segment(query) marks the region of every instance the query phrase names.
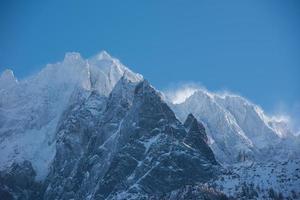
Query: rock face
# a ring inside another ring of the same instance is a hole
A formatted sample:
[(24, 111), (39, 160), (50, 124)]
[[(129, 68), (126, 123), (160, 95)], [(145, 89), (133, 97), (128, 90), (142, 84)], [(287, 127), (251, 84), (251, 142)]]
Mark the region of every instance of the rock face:
[(136, 84), (122, 78), (112, 91), (103, 109), (93, 113), (89, 112), (90, 101), (96, 103), (97, 95), (92, 96), (82, 103), (80, 108), (69, 110), (58, 131), (59, 139), (57, 145), (57, 152), (49, 175), (46, 181), (46, 188), (43, 199), (95, 199), (134, 198), (138, 199), (142, 196), (168, 193), (185, 185), (206, 182), (217, 175), (219, 167), (205, 140), (200, 136), (194, 144), (188, 145), (194, 135), (201, 135), (206, 138), (204, 129), (195, 129), (193, 123), (199, 123), (193, 120), (188, 126), (188, 132), (177, 119), (166, 103), (164, 103), (159, 95), (146, 81)]
[(184, 127), (185, 125), (187, 131), (187, 135), (184, 141), (185, 143), (186, 144), (193, 148), (197, 149), (209, 158), (213, 163), (217, 163), (216, 161), (213, 153), (209, 146), (207, 145), (208, 141), (204, 126), (199, 122), (197, 120), (192, 114), (189, 114), (185, 122), (184, 123)]
[(40, 194), (42, 184), (36, 182), (35, 179), (36, 174), (32, 167), (31, 163), (28, 161), (24, 161), (23, 163), (17, 164), (19, 163), (14, 163), (10, 168), (0, 173), (0, 195), (1, 199), (7, 200), (20, 199), (38, 199), (41, 197)]

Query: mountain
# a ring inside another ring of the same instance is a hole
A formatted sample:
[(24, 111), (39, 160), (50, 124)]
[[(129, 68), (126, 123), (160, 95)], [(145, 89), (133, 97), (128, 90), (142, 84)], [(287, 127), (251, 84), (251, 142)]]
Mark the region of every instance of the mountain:
[(182, 121), (191, 113), (200, 121), (205, 125), (209, 137), (210, 145), (219, 161), (223, 163), (234, 163), (243, 160), (256, 160), (260, 161), (268, 159), (290, 159), (299, 158), (299, 148), (297, 147), (299, 143), (299, 139), (293, 135), (284, 121), (279, 121), (264, 114), (261, 108), (242, 97), (230, 94), (218, 94), (209, 92), (203, 89), (198, 89), (188, 97), (185, 101), (178, 103), (169, 103), (178, 118)]
[(11, 70), (4, 71), (0, 78), (0, 199), (50, 200), (55, 199), (119, 200), (128, 199), (167, 199), (171, 200), (186, 199), (274, 199), (287, 198), (296, 199), (300, 196), (298, 176), (300, 178), (299, 163), (299, 137), (294, 136), (284, 121), (279, 121), (269, 117), (256, 105), (237, 95), (220, 95), (199, 89), (184, 101), (176, 104), (169, 102), (164, 94), (155, 89), (149, 82), (123, 65), (120, 61), (104, 51), (86, 60), (78, 53), (67, 53), (63, 61), (48, 65), (38, 73), (23, 80), (17, 80)]
[[(102, 112), (89, 112), (89, 101), (96, 102), (97, 96), (92, 96), (78, 108), (71, 106), (58, 130), (59, 139), (57, 145), (57, 152), (53, 164), (53, 168), (45, 182), (49, 182), (45, 194), (44, 199), (85, 199), (89, 198), (102, 199), (114, 199), (116, 195), (126, 199), (136, 195), (138, 200), (141, 194), (163, 194), (179, 188), (184, 185), (199, 182), (205, 182), (217, 174), (218, 170), (218, 165), (214, 158), (213, 154), (206, 143), (199, 137), (200, 146), (188, 146), (192, 131), (186, 131), (184, 126), (176, 119), (174, 114), (153, 88), (145, 80), (136, 85), (122, 77), (111, 93)], [(193, 130), (193, 134), (204, 134), (197, 130)], [(200, 148), (208, 148), (204, 152)]]
[(26, 160), (30, 161), (37, 172), (38, 178), (43, 179), (47, 175), (49, 166), (53, 159), (56, 151), (55, 144), (57, 127), (65, 110), (72, 101), (77, 101), (79, 97), (83, 98), (93, 91), (104, 97), (108, 96), (112, 89), (122, 76), (124, 76), (133, 81), (138, 81), (142, 79), (141, 75), (133, 73), (119, 62), (118, 60), (111, 57), (105, 52), (101, 53), (89, 59), (85, 60), (77, 53), (67, 53), (63, 61), (55, 64), (49, 64), (38, 74), (23, 80), (17, 82), (13, 76), (12, 71), (6, 70), (0, 77), (0, 95), (0, 147), (2, 156), (0, 158), (0, 170), (9, 166), (15, 161), (21, 161)]
[(204, 183), (217, 177), (221, 172), (221, 167), (215, 159), (213, 152), (207, 144), (207, 137), (204, 127), (190, 114), (184, 124), (177, 119), (174, 113), (164, 101), (161, 93), (156, 90), (140, 75), (132, 72), (105, 52), (103, 52), (89, 59), (84, 59), (77, 53), (68, 53), (63, 61), (53, 65), (47, 65), (40, 73), (24, 80), (14, 81), (13, 73), (4, 72), (1, 80), (12, 80), (13, 84), (8, 89), (1, 85), (1, 112), (0, 143), (1, 155), (0, 195), (8, 199), (146, 199), (150, 198), (155, 199), (167, 198), (172, 199), (175, 194), (183, 199), (191, 189), (198, 193), (199, 199), (226, 199), (225, 195), (211, 188), (199, 187)]

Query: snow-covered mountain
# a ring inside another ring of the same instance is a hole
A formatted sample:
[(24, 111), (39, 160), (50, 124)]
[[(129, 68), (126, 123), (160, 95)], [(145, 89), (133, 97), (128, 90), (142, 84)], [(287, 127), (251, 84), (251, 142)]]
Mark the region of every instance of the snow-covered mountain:
[[(5, 71), (1, 77), (0, 83), (10, 83), (1, 85), (0, 142), (1, 159), (0, 188), (0, 195), (8, 199), (132, 199), (151, 198), (155, 199), (170, 198), (173, 191), (185, 190), (185, 185), (205, 183), (219, 174), (221, 167), (216, 161), (213, 153), (207, 143), (207, 138), (204, 127), (191, 114), (184, 124), (178, 120), (173, 112), (164, 101), (160, 92), (156, 91), (141, 75), (132, 72), (115, 59), (109, 56), (105, 51), (89, 59), (84, 59), (77, 53), (68, 53), (63, 61), (53, 65), (47, 65), (40, 73), (24, 80), (16, 81), (11, 71)], [(225, 196), (211, 188), (210, 190), (201, 189), (201, 195), (206, 195), (219, 199)]]
[(299, 139), (293, 135), (286, 123), (266, 115), (261, 108), (238, 95), (213, 93), (203, 89), (195, 89), (186, 99), (179, 103), (169, 103), (180, 120), (184, 120), (190, 112), (205, 125), (210, 139), (210, 144), (218, 160), (223, 163), (232, 163), (243, 160), (248, 160), (285, 159), (299, 158), (299, 149), (297, 144), (300, 144)]
[[(275, 170), (275, 175), (282, 175), (276, 168), (275, 160), (299, 158), (299, 138), (293, 136), (285, 123), (266, 116), (261, 109), (245, 99), (235, 95), (220, 95), (201, 90), (191, 93), (189, 98), (175, 105), (167, 101), (164, 94), (158, 91), (140, 75), (132, 71), (104, 51), (88, 59), (82, 58), (79, 53), (67, 53), (63, 61), (48, 65), (37, 74), (23, 80), (17, 80), (11, 70), (4, 71), (0, 78), (0, 199), (116, 199), (227, 199), (226, 195), (239, 198), (243, 191), (231, 189), (243, 181), (246, 189), (260, 181), (255, 172), (267, 170), (272, 180), (272, 188), (279, 191), (283, 180), (287, 183), (285, 197), (300, 193), (297, 180), (291, 180), (291, 176), (300, 176), (300, 171), (295, 167), (299, 162), (295, 160), (289, 165), (282, 164), (280, 169), (289, 180), (273, 179), (270, 171)], [(254, 161), (254, 171), (248, 170), (249, 159)], [(231, 182), (232, 174), (241, 178)], [(253, 175), (242, 177), (244, 170)], [(252, 195), (248, 193), (241, 197), (246, 199)], [(262, 187), (268, 190), (268, 182)], [(264, 198), (263, 193), (256, 198)], [(236, 161), (242, 162), (232, 165)]]
[(12, 71), (8, 70), (4, 71), (0, 78), (0, 147), (1, 151), (0, 164), (0, 170), (10, 166), (13, 162), (18, 161), (27, 160), (31, 162), (39, 178), (45, 178), (48, 172), (48, 168), (55, 154), (56, 149), (55, 144), (57, 127), (63, 113), (72, 102), (79, 103), (76, 95), (80, 95), (83, 99), (93, 92), (98, 93), (100, 96), (107, 97), (117, 82), (123, 76), (134, 82), (142, 81), (142, 76), (132, 72), (116, 59), (111, 57), (104, 51), (89, 59), (83, 59), (79, 53), (67, 53), (63, 61), (55, 64), (49, 64), (39, 73), (26, 79), (19, 81), (15, 78)]
[(101, 110), (90, 112), (89, 102), (99, 103), (97, 95), (92, 96), (82, 103), (80, 107), (71, 106), (58, 129), (59, 138), (57, 144), (57, 150), (52, 169), (46, 181), (48, 185), (44, 195), (44, 199), (67, 199), (71, 198), (82, 199), (109, 199), (120, 198), (125, 199), (134, 198), (138, 199), (149, 194), (164, 194), (188, 184), (207, 181), (217, 175), (219, 166), (216, 161), (212, 152), (200, 135), (206, 133), (199, 129), (197, 120), (191, 120), (187, 122), (185, 127), (176, 119), (174, 114), (156, 91), (145, 81), (135, 84), (122, 77), (106, 101), (105, 109)]

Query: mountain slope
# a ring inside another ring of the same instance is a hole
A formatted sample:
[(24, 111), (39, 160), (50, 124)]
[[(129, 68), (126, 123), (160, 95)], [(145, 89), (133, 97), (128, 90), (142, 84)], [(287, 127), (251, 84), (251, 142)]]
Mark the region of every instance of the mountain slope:
[[(294, 158), (298, 156), (299, 149), (283, 145), (288, 143), (292, 143), (296, 138), (290, 131), (287, 126), (283, 126), (284, 122), (276, 121), (266, 116), (260, 108), (241, 97), (236, 95), (219, 95), (200, 89), (199, 89), (183, 102), (176, 104), (169, 103), (181, 121), (185, 119), (188, 114), (191, 113), (206, 126), (210, 140), (210, 144), (218, 160), (224, 163), (231, 163), (247, 159), (248, 160), (260, 160), (266, 156), (271, 159), (276, 157), (289, 158)], [(278, 148), (278, 151), (272, 151)], [(290, 142), (284, 142), (287, 140)]]
[(49, 166), (55, 154), (55, 135), (57, 127), (64, 111), (72, 102), (77, 100), (72, 99), (74, 95), (79, 94), (84, 98), (92, 92), (98, 93), (99, 95), (104, 97), (108, 96), (112, 89), (120, 78), (124, 76), (133, 81), (138, 81), (142, 80), (142, 76), (134, 73), (121, 64), (118, 60), (111, 57), (105, 52), (101, 53), (89, 59), (85, 60), (77, 53), (67, 53), (63, 61), (55, 64), (48, 65), (38, 74), (21, 81), (16, 81), (12, 72), (8, 70), (3, 73), (0, 78), (0, 147), (2, 156), (0, 158), (0, 170), (6, 168), (16, 161), (21, 162), (26, 159), (32, 162), (33, 167), (37, 172), (37, 179), (43, 179), (47, 175)]
[(294, 159), (296, 160), (269, 162), (270, 163), (262, 162), (249, 162), (241, 164), (241, 163), (230, 166), (227, 170), (227, 172), (220, 176), (215, 180), (208, 184), (213, 186), (227, 195), (234, 198), (241, 199), (246, 197), (248, 199), (300, 199), (300, 159)]
[[(0, 197), (7, 199), (159, 199), (227, 199), (223, 192), (227, 195), (243, 199), (260, 199), (278, 197), (280, 191), (284, 197), (299, 195), (298, 179), (299, 137), (294, 137), (285, 122), (272, 119), (266, 116), (261, 109), (243, 98), (235, 95), (218, 95), (199, 89), (183, 102), (175, 104), (166, 102), (164, 95), (152, 87), (141, 75), (134, 73), (103, 51), (92, 58), (84, 59), (77, 53), (67, 53), (62, 62), (46, 66), (41, 72), (24, 80), (17, 80), (11, 70), (6, 70), (0, 77)], [(258, 196), (252, 188), (259, 183), (265, 183), (258, 186), (264, 190)], [(275, 191), (269, 192), (270, 186)], [(262, 176), (266, 172), (268, 177)], [(242, 184), (241, 189), (236, 188)]]
[[(1, 84), (1, 116), (0, 139), (1, 154), (6, 156), (1, 157), (0, 192), (9, 199), (129, 199), (154, 198), (170, 198), (174, 190), (177, 195), (187, 190), (185, 186), (190, 185), (195, 186), (206, 182), (217, 176), (220, 172), (221, 167), (216, 161), (213, 153), (207, 143), (207, 137), (204, 127), (191, 114), (183, 125), (155, 89), (139, 75), (132, 72), (115, 59), (110, 57), (105, 51), (85, 61), (78, 53), (67, 53), (63, 62), (48, 66), (36, 75), (25, 80), (17, 81), (8, 70), (1, 77), (2, 81), (8, 80), (12, 82), (8, 89)], [(198, 187), (199, 196), (221, 199), (226, 197), (213, 189), (208, 190)]]
[[(194, 184), (207, 181), (217, 175), (219, 167), (211, 151), (205, 141), (199, 136), (200, 145), (196, 148), (185, 143), (189, 140), (190, 134), (186, 132), (184, 126), (176, 119), (174, 114), (158, 94), (146, 81), (136, 84), (122, 78), (113, 90), (108, 99), (105, 107), (100, 116), (94, 116), (86, 110), (85, 102), (79, 110), (73, 110), (65, 117), (66, 121), (62, 123), (59, 134), (62, 134), (58, 142), (57, 151), (54, 161), (52, 170), (46, 181), (47, 187), (45, 192), (44, 199), (68, 199), (72, 198), (79, 199), (99, 199), (130, 198), (137, 199), (152, 194), (163, 194), (179, 188), (187, 184)], [(92, 120), (93, 124), (90, 130), (85, 130)], [(193, 129), (194, 134), (205, 134), (205, 132), (200, 133)]]

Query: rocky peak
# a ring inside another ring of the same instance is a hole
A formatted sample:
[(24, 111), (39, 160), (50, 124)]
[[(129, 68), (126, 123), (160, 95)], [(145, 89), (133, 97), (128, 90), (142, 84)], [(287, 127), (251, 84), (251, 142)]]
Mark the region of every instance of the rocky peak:
[(175, 115), (168, 105), (164, 102), (162, 97), (161, 94), (152, 87), (147, 80), (144, 80), (137, 85), (134, 92), (135, 94), (135, 98), (134, 100), (139, 107), (139, 120), (141, 121), (145, 120), (145, 124), (146, 122), (149, 126), (150, 125), (152, 120), (149, 121), (149, 118), (154, 119), (152, 126), (157, 126), (156, 122), (160, 121), (160, 123), (171, 123), (178, 124), (178, 120), (176, 119)]
[(207, 144), (208, 140), (205, 130), (204, 126), (199, 122), (197, 120), (192, 114), (189, 114), (184, 124), (185, 127), (187, 131), (187, 135), (184, 140), (185, 143), (193, 148), (197, 149), (198, 150), (207, 158), (213, 163), (217, 163), (215, 159), (215, 157), (212, 151)]
[[(137, 194), (136, 199), (141, 199), (142, 195), (160, 195), (180, 188), (188, 184), (203, 183), (213, 178), (219, 172), (219, 168), (209, 151), (209, 147), (199, 136), (202, 130), (199, 125), (194, 128), (194, 119), (189, 124), (189, 132), (176, 117), (174, 113), (163, 99), (161, 93), (156, 90), (148, 82), (119, 63), (116, 59), (112, 60), (104, 53), (93, 60), (87, 59), (82, 61), (80, 55), (72, 53), (67, 55), (65, 61), (48, 67), (34, 83), (39, 84), (42, 79), (46, 86), (53, 85), (53, 94), (40, 87), (41, 95), (45, 91), (47, 101), (49, 96), (57, 96), (49, 110), (59, 110), (55, 115), (58, 121), (48, 128), (54, 131), (49, 134), (55, 149), (45, 156), (50, 157), (49, 165), (38, 170), (50, 169), (42, 183), (42, 190), (30, 187), (32, 191), (38, 191), (42, 199), (115, 199), (116, 195), (124, 192), (130, 194)], [(82, 77), (91, 83), (91, 90), (79, 87), (68, 88), (73, 81), (75, 86), (82, 82)], [(71, 80), (65, 75), (72, 72), (83, 75)], [(61, 84), (54, 85), (58, 77), (64, 80)], [(41, 140), (37, 145), (52, 150), (44, 144)], [(69, 93), (65, 95), (66, 89), (61, 87), (66, 85)], [(58, 109), (51, 109), (56, 108), (64, 102), (64, 106)], [(32, 165), (36, 164), (34, 159), (31, 159)], [(34, 116), (40, 117), (39, 112)], [(30, 96), (30, 91), (25, 95)], [(44, 111), (44, 106), (39, 109)], [(29, 195), (31, 200), (34, 195)], [(52, 75), (50, 80), (48, 75)], [(47, 134), (42, 132), (38, 134)], [(54, 94), (62, 94), (58, 96)]]
[(198, 120), (192, 115), (194, 114), (189, 114), (187, 118), (184, 123), (184, 125), (187, 130), (189, 134), (198, 134), (198, 135), (201, 139), (207, 143), (208, 141), (207, 134), (206, 136), (205, 128), (202, 123), (198, 122)]
[(6, 69), (0, 76), (0, 89), (3, 88), (7, 88), (16, 84), (17, 82), (17, 81), (12, 70), (8, 69)]
[(113, 60), (112, 56), (110, 54), (109, 55), (107, 51), (104, 50), (102, 51), (95, 56), (95, 58), (97, 58), (99, 60)]

